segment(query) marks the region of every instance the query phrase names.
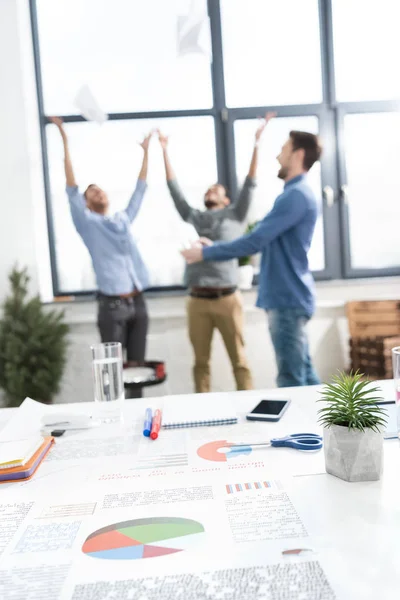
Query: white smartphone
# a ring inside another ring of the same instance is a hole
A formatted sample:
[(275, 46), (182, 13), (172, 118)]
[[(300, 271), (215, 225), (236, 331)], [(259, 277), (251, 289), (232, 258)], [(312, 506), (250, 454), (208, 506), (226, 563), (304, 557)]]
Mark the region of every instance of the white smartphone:
[(290, 399), (279, 400), (281, 399), (262, 399), (259, 403), (251, 412), (246, 415), (246, 420), (265, 421), (279, 421), (282, 416), (287, 409), (290, 403)]

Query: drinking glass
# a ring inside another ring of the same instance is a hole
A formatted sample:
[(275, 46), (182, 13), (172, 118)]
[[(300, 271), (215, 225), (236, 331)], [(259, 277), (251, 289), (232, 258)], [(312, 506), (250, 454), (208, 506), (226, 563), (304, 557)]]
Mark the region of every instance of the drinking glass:
[(97, 417), (104, 423), (108, 423), (121, 421), (123, 412), (124, 391), (123, 374), (123, 364), (122, 345), (118, 342), (111, 342), (107, 343), (102, 343), (91, 346), (92, 354), (92, 359), (94, 395)]
[(397, 434), (400, 439), (400, 346), (399, 346), (392, 349), (393, 376), (395, 387), (396, 416), (397, 420)]

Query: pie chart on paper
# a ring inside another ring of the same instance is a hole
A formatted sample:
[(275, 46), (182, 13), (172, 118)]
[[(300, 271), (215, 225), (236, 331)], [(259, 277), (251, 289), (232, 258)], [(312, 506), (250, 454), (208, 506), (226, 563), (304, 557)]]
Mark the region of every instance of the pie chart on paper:
[(225, 440), (219, 440), (210, 442), (199, 447), (197, 451), (198, 456), (206, 460), (217, 462), (227, 462), (233, 459), (237, 458), (241, 455), (246, 455), (250, 454), (252, 450), (250, 446), (243, 446), (239, 448), (233, 448), (234, 444), (230, 443)]
[(94, 532), (88, 536), (82, 547), (82, 552), (88, 556), (99, 559), (116, 560), (130, 560), (159, 557), (189, 549), (200, 542), (204, 535), (204, 528), (202, 524), (193, 520), (176, 517), (155, 517), (150, 518), (131, 520), (110, 525)]

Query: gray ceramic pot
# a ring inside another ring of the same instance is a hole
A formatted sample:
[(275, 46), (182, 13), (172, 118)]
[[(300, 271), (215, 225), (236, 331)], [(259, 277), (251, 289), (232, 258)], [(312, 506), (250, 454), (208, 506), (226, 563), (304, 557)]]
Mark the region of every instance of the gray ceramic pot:
[(377, 433), (368, 428), (363, 432), (356, 430), (350, 430), (346, 427), (334, 425), (324, 429), (324, 448), (326, 472), (349, 482), (380, 480), (383, 468), (383, 433)]

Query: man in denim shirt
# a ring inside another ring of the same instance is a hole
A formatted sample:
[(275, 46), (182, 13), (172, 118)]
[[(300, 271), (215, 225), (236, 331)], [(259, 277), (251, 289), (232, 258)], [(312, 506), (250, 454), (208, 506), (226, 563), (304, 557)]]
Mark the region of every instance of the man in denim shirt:
[(72, 217), (75, 227), (87, 248), (91, 256), (98, 287), (98, 325), (102, 342), (118, 341), (127, 349), (127, 359), (131, 361), (144, 361), (145, 357), (148, 316), (145, 302), (142, 291), (149, 286), (148, 272), (130, 230), (131, 224), (139, 212), (147, 186), (148, 151), (151, 134), (146, 137), (141, 145), (144, 152), (143, 162), (135, 190), (125, 210), (109, 216), (109, 201), (105, 192), (95, 184), (90, 184), (84, 193), (80, 192), (75, 179), (69, 149), (67, 136), (61, 118), (52, 118), (53, 123), (58, 127), (63, 141), (65, 161), (66, 188)]
[(306, 174), (320, 157), (322, 150), (317, 136), (306, 132), (292, 131), (278, 158), (280, 165), (278, 176), (285, 181), (284, 191), (276, 200), (272, 209), (251, 233), (233, 241), (212, 244), (211, 240), (201, 240), (205, 247), (198, 243), (188, 250), (182, 252), (189, 264), (203, 260), (222, 261), (262, 252), (257, 306), (266, 310), (268, 314), (270, 333), (275, 351), (278, 369), (277, 383), (279, 387), (309, 385), (318, 384), (319, 380), (311, 363), (305, 326), (315, 311), (314, 283), (309, 267), (307, 255), (311, 244), (318, 213), (316, 198), (306, 179)]

